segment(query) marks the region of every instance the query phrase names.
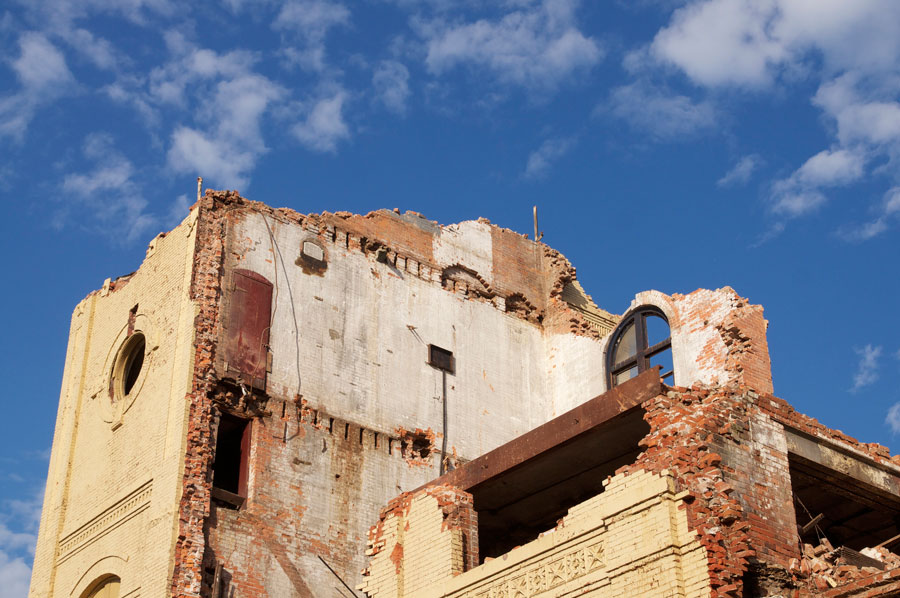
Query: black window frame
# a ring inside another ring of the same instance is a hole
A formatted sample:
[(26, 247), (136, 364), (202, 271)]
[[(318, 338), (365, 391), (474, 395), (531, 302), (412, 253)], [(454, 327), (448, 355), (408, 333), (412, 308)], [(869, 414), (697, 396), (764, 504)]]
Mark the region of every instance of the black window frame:
[[(636, 366), (638, 374), (650, 369), (650, 359), (666, 350), (671, 350), (671, 327), (665, 313), (657, 307), (648, 305), (638, 307), (626, 314), (611, 335), (606, 358), (608, 387), (612, 388), (616, 386), (615, 380), (617, 375)], [(623, 334), (633, 322), (635, 329), (635, 341), (636, 349), (635, 354), (618, 363), (613, 363), (617, 346)], [(669, 335), (663, 340), (652, 346), (648, 346), (647, 328), (646, 321), (647, 316), (661, 317), (669, 329)], [(661, 372), (660, 378), (665, 379), (670, 377), (674, 380), (674, 354), (673, 357), (673, 369), (666, 372)]]

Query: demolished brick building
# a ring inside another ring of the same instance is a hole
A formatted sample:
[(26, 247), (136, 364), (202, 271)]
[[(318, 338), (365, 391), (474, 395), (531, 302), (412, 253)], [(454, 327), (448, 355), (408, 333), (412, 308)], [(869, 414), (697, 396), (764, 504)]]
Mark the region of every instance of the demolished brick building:
[(900, 534), (900, 469), (884, 447), (860, 443), (795, 411), (773, 393), (763, 312), (728, 288), (670, 296), (654, 291), (639, 293), (622, 318), (598, 308), (582, 289), (568, 260), (547, 246), (481, 220), (442, 227), (413, 212), (304, 215), (243, 199), (233, 192), (206, 192), (181, 225), (153, 240), (138, 271), (108, 282), (78, 305), (73, 317), (30, 596), (212, 596), (346, 596), (358, 585), (370, 596), (664, 595), (669, 596), (886, 596), (900, 589), (900, 560), (887, 550)]

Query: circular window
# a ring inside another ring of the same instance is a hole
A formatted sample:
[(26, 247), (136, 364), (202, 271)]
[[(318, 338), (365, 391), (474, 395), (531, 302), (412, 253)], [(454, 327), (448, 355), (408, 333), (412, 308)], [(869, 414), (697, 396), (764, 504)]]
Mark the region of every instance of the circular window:
[(126, 339), (115, 363), (112, 375), (112, 393), (115, 399), (121, 399), (130, 395), (142, 371), (145, 359), (146, 339), (142, 333), (136, 332)]

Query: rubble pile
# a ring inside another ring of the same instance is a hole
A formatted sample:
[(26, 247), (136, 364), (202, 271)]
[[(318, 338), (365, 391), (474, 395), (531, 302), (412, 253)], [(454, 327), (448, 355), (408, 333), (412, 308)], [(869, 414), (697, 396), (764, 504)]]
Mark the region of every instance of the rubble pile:
[[(900, 556), (883, 547), (865, 548), (857, 553), (842, 547), (835, 549), (826, 537), (817, 545), (803, 544), (802, 559), (792, 559), (790, 566), (791, 572), (797, 579), (808, 579), (818, 590), (824, 590), (849, 583), (883, 571), (900, 567)], [(872, 566), (868, 566), (860, 562), (870, 562)]]

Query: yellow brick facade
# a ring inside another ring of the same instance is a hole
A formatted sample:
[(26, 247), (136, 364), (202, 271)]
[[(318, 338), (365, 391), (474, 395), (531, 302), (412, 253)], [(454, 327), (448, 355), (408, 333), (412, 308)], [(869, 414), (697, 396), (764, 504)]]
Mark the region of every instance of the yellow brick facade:
[[(178, 228), (152, 241), (142, 268), (132, 276), (105, 283), (103, 289), (88, 296), (74, 309), (30, 593), (32, 598), (87, 596), (103, 577), (120, 577), (119, 596), (166, 596), (171, 572), (185, 450), (186, 394), (190, 379), (194, 308), (189, 296), (195, 235), (196, 209)], [(111, 378), (118, 353), (131, 332), (145, 335), (144, 362), (130, 394), (115, 400), (110, 393)]]
[(360, 588), (371, 598), (409, 598), (466, 597), (477, 598), (545, 596), (558, 597), (573, 595), (604, 597), (676, 596), (686, 598), (703, 598), (710, 595), (706, 552), (688, 526), (682, 495), (675, 492), (672, 476), (644, 472), (613, 477), (604, 492), (570, 509), (562, 524), (548, 534), (464, 573), (454, 551), (454, 542), (459, 542), (458, 531), (443, 527), (438, 500), (423, 493), (412, 499), (406, 512), (388, 514), (376, 539), (367, 580)]

